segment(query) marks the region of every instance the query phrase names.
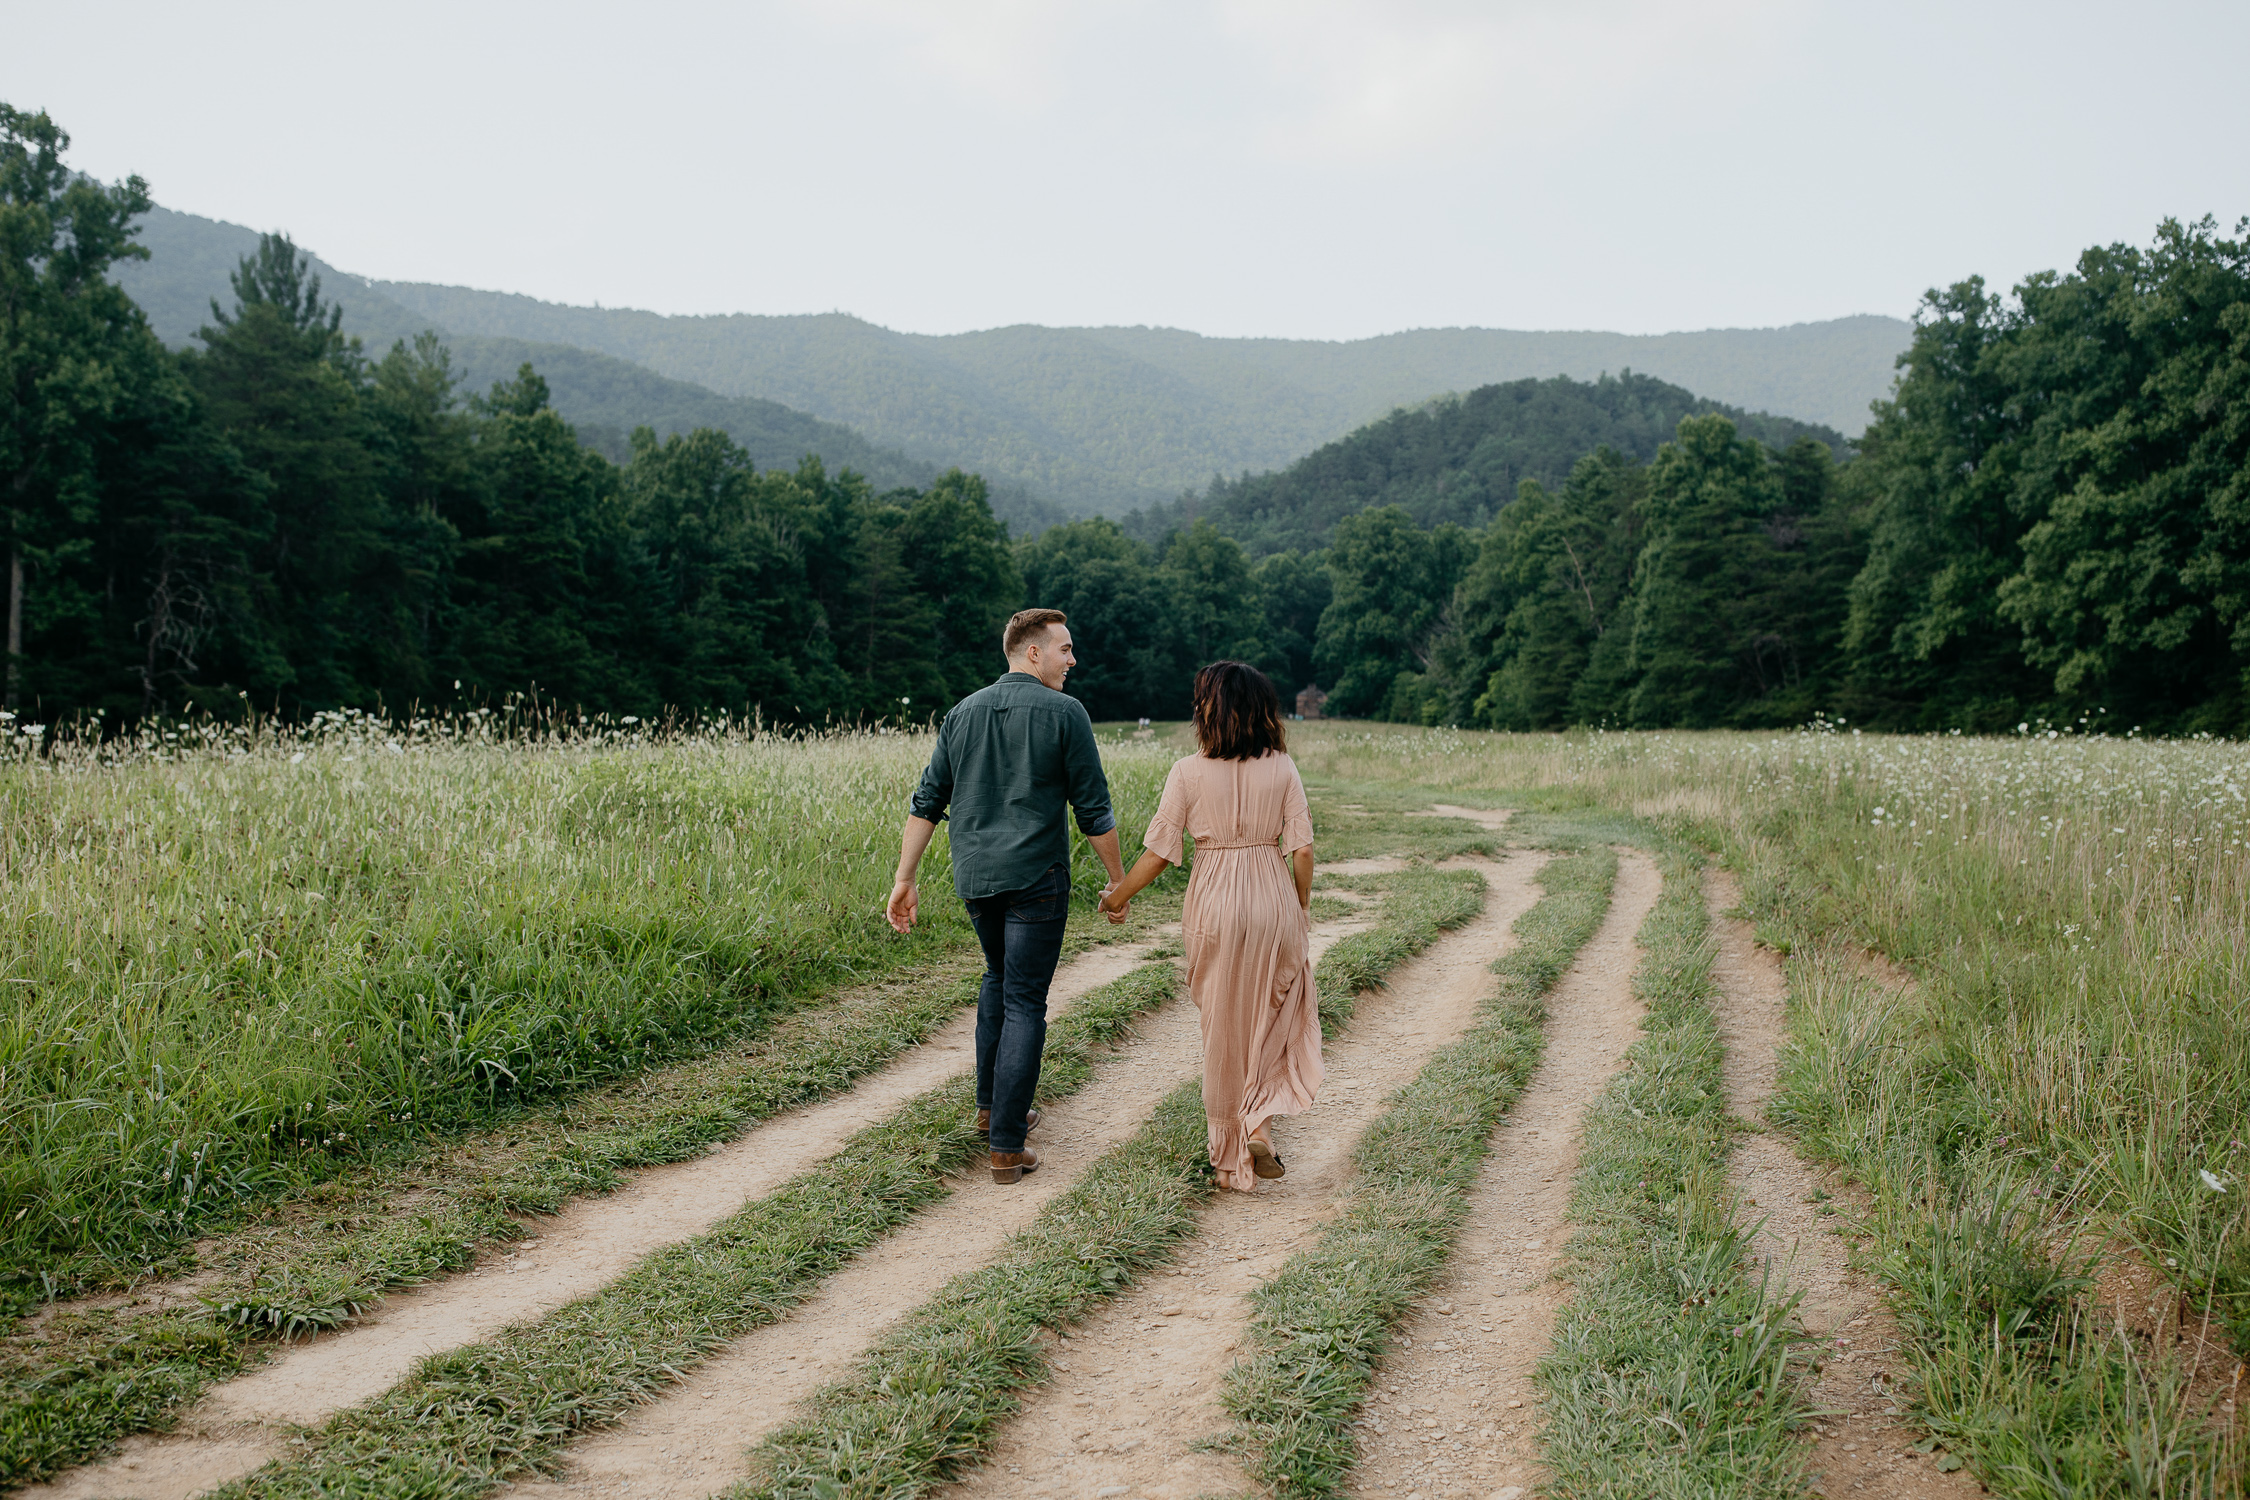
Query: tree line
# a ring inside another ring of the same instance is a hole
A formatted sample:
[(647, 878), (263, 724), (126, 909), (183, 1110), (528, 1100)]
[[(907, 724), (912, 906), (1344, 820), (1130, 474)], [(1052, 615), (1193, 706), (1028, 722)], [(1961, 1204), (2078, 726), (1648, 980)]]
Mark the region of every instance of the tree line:
[(60, 160), (68, 139), (46, 118), (0, 107), (0, 319), (0, 470), (8, 550), (7, 696), (17, 715), (129, 720), (153, 713), (441, 708), (526, 694), (564, 709), (654, 716), (670, 708), (760, 714), (787, 724), (919, 718), (990, 677), (998, 625), (1021, 599), (1014, 556), (978, 479), (950, 472), (925, 487), (882, 490), (818, 462), (760, 472), (724, 432), (634, 433), (622, 464), (580, 445), (530, 365), (482, 393), (461, 393), (445, 347), (428, 335), (372, 358), (344, 335), (306, 260), (285, 237), (268, 236), (232, 275), (234, 297), (183, 354), (166, 350), (107, 271), (135, 253), (131, 224), (149, 205), (142, 181), (103, 187), (72, 175)]
[(1717, 410), (1646, 378), (1497, 386), (1376, 423), (1271, 478), (1226, 485), (1164, 517), (1080, 521), (1012, 540), (973, 475), (884, 490), (817, 460), (761, 471), (725, 432), (633, 433), (616, 458), (581, 443), (532, 367), (470, 394), (431, 334), (372, 355), (345, 335), (305, 257), (276, 235), (243, 260), (193, 348), (168, 352), (108, 271), (137, 254), (132, 223), (150, 207), (140, 179), (105, 187), (70, 173), (53, 122), (0, 106), (0, 494), (7, 534), (7, 698), (18, 714), (129, 719), (188, 710), (440, 709), (522, 693), (573, 712), (757, 714), (779, 725), (921, 720), (994, 676), (998, 626), (1026, 602), (1065, 609), (1082, 650), (1071, 688), (1099, 719), (1181, 715), (1192, 669), (1220, 655), (1258, 662), (1287, 694), (1318, 683), (1337, 714), (1497, 728), (1782, 726), (1827, 713), (1872, 727), (1992, 729), (2105, 711), (2117, 728), (2250, 731), (2250, 249), (2203, 224), (2166, 224), (2150, 248), (2104, 247), (2001, 298), (1973, 279), (1927, 297), (1898, 380), (1853, 453), (1835, 434)]

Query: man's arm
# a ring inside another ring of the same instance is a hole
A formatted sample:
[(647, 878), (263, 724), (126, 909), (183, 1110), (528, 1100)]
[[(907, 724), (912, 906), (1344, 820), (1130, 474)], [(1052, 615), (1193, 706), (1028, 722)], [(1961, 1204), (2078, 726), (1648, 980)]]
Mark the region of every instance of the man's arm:
[(911, 813), (906, 817), (902, 832), (902, 849), (886, 911), (890, 924), (899, 933), (909, 933), (917, 918), (918, 902), (916, 879), (919, 864), (936, 831), (936, 823)]
[(1082, 706), (1072, 703), (1075, 712), (1068, 715), (1063, 746), (1068, 793), (1080, 830), (1105, 865), (1112, 887), (1124, 878), (1116, 824), (1091, 722)]
[(1102, 861), (1109, 875), (1111, 887), (1116, 886), (1125, 877), (1121, 859), (1119, 835), (1114, 827), (1101, 834), (1090, 836), (1088, 842)]
[(901, 853), (885, 914), (895, 930), (903, 934), (911, 930), (919, 913), (916, 880), (919, 864), (950, 801), (954, 780), (942, 725), (929, 761), (910, 803), (910, 810), (902, 828)]

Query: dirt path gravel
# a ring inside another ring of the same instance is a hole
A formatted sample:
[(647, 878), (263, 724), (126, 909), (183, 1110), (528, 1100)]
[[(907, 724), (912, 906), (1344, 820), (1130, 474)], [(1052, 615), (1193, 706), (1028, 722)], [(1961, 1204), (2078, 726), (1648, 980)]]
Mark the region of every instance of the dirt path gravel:
[[(1825, 1175), (1800, 1159), (1783, 1136), (1769, 1128), (1737, 1139), (1732, 1171), (1744, 1216), (1763, 1221), (1758, 1247), (1777, 1278), (1801, 1293), (1800, 1311), (1808, 1330), (1822, 1338), (1824, 1364), (1813, 1395), (1816, 1408), (1833, 1413), (1816, 1428), (1812, 1459), (1813, 1493), (1826, 1496), (1907, 1497), (1977, 1494), (1982, 1488), (1963, 1473), (1940, 1474), (1933, 1458), (1910, 1451), (1923, 1434), (1899, 1421), (1892, 1389), (1899, 1333), (1875, 1281), (1850, 1268)], [(1787, 1035), (1786, 980), (1777, 954), (1757, 946), (1749, 924), (1725, 914), (1741, 904), (1733, 877), (1714, 870), (1706, 876), (1706, 902), (1718, 951), (1713, 973), (1721, 994), (1719, 1013), (1730, 1107), (1745, 1120), (1758, 1123), (1775, 1088), (1777, 1054)]]
[(1567, 1292), (1549, 1277), (1566, 1237), (1565, 1218), (1584, 1112), (1616, 1071), (1626, 1050), (1639, 1036), (1642, 1008), (1630, 985), (1641, 952), (1634, 938), (1660, 894), (1661, 875), (1646, 855), (1625, 851), (1607, 915), (1548, 997), (1547, 1051), (1521, 1098), (1502, 1123), (1471, 1199), (1471, 1216), (1446, 1267), (1381, 1372), (1353, 1488), (1361, 1493), (1521, 1496), (1538, 1478), (1533, 1442), (1540, 1424), (1531, 1373), (1550, 1345), (1554, 1317)]
[(1463, 1034), (1493, 982), (1487, 965), (1504, 950), (1510, 925), (1539, 897), (1533, 879), (1543, 857), (1526, 853), (1482, 864), (1492, 887), (1482, 914), (1394, 973), (1388, 989), (1362, 997), (1351, 1029), (1328, 1043), (1328, 1083), (1312, 1111), (1276, 1122), (1275, 1136), (1289, 1174), (1251, 1194), (1223, 1193), (1207, 1208), (1179, 1263), (1119, 1299), (1057, 1346), (1055, 1382), (1030, 1393), (985, 1466), (959, 1484), (935, 1492), (944, 1500), (1041, 1495), (1189, 1500), (1204, 1494), (1241, 1494), (1252, 1488), (1231, 1458), (1192, 1446), (1228, 1424), (1214, 1399), (1248, 1322), (1245, 1294), (1319, 1234), (1351, 1172), (1350, 1151), (1394, 1090), (1411, 1080), (1429, 1055)]
[[(537, 1234), (466, 1272), (390, 1297), (382, 1310), (337, 1331), (280, 1350), (267, 1363), (209, 1391), (171, 1434), (133, 1436), (112, 1457), (19, 1492), (28, 1500), (180, 1500), (255, 1469), (275, 1454), (287, 1424), (310, 1424), (386, 1390), (428, 1354), (455, 1348), (599, 1290), (650, 1252), (702, 1231), (833, 1151), (853, 1133), (888, 1116), (906, 1100), (973, 1065), (974, 1016), (966, 1013), (841, 1096), (775, 1117), (696, 1161), (644, 1169), (611, 1195), (576, 1200), (557, 1216), (536, 1221)], [(1052, 991), (1054, 1011), (1136, 967), (1150, 950), (1177, 934), (1174, 925), (1143, 942), (1094, 948), (1059, 968)]]
[[(996, 1187), (983, 1172), (965, 1174), (954, 1197), (925, 1211), (822, 1286), (819, 1293), (779, 1322), (752, 1332), (692, 1373), (661, 1400), (572, 1447), (567, 1470), (557, 1480), (512, 1486), (505, 1493), (520, 1500), (578, 1500), (597, 1495), (623, 1495), (638, 1500), (702, 1500), (744, 1477), (746, 1449), (793, 1416), (799, 1403), (839, 1375), (890, 1325), (951, 1278), (988, 1263), (1008, 1235), (1025, 1226), (1093, 1160), (1137, 1130), (1165, 1094), (1201, 1068), (1197, 1012), (1182, 998), (1143, 1022), (1131, 1047), (1078, 1094), (1051, 1105), (1031, 1143), (1043, 1159), (1040, 1169), (1014, 1186)], [(1314, 926), (1313, 955), (1367, 924), (1353, 919)]]

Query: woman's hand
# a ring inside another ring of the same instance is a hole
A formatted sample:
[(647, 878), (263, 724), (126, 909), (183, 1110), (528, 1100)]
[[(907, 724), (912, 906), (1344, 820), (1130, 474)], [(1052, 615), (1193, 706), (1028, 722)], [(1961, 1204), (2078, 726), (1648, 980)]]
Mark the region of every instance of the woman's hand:
[(1122, 924), (1127, 918), (1130, 900), (1168, 867), (1168, 862), (1151, 852), (1144, 851), (1131, 870), (1127, 871), (1123, 881), (1105, 889), (1098, 903), (1113, 925)]

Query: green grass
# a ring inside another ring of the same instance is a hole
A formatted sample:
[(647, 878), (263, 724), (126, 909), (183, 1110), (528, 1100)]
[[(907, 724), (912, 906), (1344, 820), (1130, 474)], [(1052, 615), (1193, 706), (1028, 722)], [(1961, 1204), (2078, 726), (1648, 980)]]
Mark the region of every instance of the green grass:
[(1917, 1015), (1930, 996), (1902, 996), (1871, 982), (1857, 959), (1801, 932), (1790, 966), (1795, 1047), (1786, 1054), (1775, 1116), (1801, 1132), (1810, 1152), (1842, 1166), (1869, 1188), (1862, 1256), (1892, 1285), (1917, 1416), (1995, 1494), (2053, 1500), (2081, 1496), (2229, 1496), (2243, 1493), (2241, 1431), (2234, 1419), (2211, 1419), (2209, 1403), (2226, 1390), (2232, 1358), (2214, 1359), (2198, 1395), (2194, 1370), (2117, 1329), (2117, 1309), (2097, 1301), (2098, 1247), (2068, 1231), (2085, 1223), (2083, 1177), (2074, 1183), (2013, 1152), (1987, 1149), (1946, 1157), (1947, 1133), (1959, 1124), (1931, 1083), (1937, 1046)]
[[(556, 1212), (573, 1196), (610, 1190), (625, 1169), (692, 1159), (760, 1120), (841, 1091), (951, 1019), (974, 1000), (980, 960), (965, 953), (811, 1007), (676, 1064), (546, 1105), (519, 1106), (488, 1127), (377, 1153), (304, 1190), (252, 1209), (239, 1226), (202, 1243), (198, 1259), (206, 1274), (197, 1300), (151, 1311), (126, 1300), (57, 1311), (0, 1350), (0, 1480), (48, 1473), (93, 1458), (128, 1433), (163, 1426), (182, 1405), (259, 1357), (260, 1344), (342, 1324), (378, 1303), (386, 1292), (462, 1268), (485, 1246), (527, 1233), (518, 1216)], [(1134, 920), (1121, 929), (1082, 912), (1073, 918), (1066, 954), (1098, 942), (1140, 936), (1177, 913), (1178, 891), (1165, 888), (1138, 904)]]
[(1647, 1009), (1643, 1032), (1610, 1085), (1588, 1111), (1569, 1216), (1583, 1227), (1570, 1243), (1564, 1273), (1573, 1289), (1538, 1375), (1549, 1420), (1541, 1439), (1554, 1497), (1796, 1497), (1806, 1486), (1800, 1432), (1807, 1418), (1804, 1335), (1792, 1297), (1761, 1270), (1727, 1174), (1730, 1134), (1699, 858), (1677, 845), (1653, 838), (1663, 873), (1663, 893), (1639, 934), (1646, 956), (1634, 984)]
[[(919, 1095), (887, 1120), (851, 1138), (838, 1153), (700, 1235), (654, 1253), (601, 1292), (490, 1340), (433, 1356), (385, 1394), (322, 1425), (298, 1452), (214, 1493), (230, 1500), (349, 1495), (470, 1496), (547, 1465), (578, 1432), (614, 1421), (736, 1336), (778, 1318), (856, 1255), (950, 1192), (947, 1175), (978, 1159), (986, 1144), (968, 1128), (974, 1090), (965, 1076)], [(1152, 963), (1082, 999), (1050, 1028), (1042, 1097), (1066, 1096), (1091, 1078), (1100, 1053), (1125, 1037), (1135, 1019), (1171, 998), (1179, 983), (1172, 965)]]
[[(370, 720), (336, 720), (290, 739), (226, 737), (100, 766), (65, 757), (0, 765), (0, 976), (12, 1001), (0, 1018), (0, 1288), (22, 1306), (71, 1287), (110, 1285), (176, 1269), (184, 1241), (252, 1205), (327, 1179), (353, 1159), (680, 1058), (795, 1010), (825, 991), (958, 950), (969, 938), (956, 904), (935, 898), (917, 936), (900, 941), (879, 920), (903, 803), (928, 748), (922, 735), (791, 739), (720, 732), (642, 741), (605, 732), (540, 744), (487, 742), (444, 725), (396, 731)], [(1108, 757), (1120, 818), (1130, 826), (1153, 804), (1165, 758), (1152, 748), (1114, 747)], [(947, 879), (943, 849), (925, 872), (934, 896)], [(1099, 884), (1081, 849), (1080, 885)]]
[[(908, 1495), (959, 1474), (987, 1449), (999, 1424), (1017, 1408), (1019, 1393), (1047, 1376), (1041, 1336), (1080, 1319), (1095, 1302), (1129, 1288), (1138, 1272), (1170, 1259), (1172, 1247), (1196, 1231), (1192, 1210), (1215, 1190), (1198, 1082), (1175, 1089), (1133, 1140), (1116, 1149), (1054, 1203), (989, 1266), (954, 1280), (808, 1406), (815, 1414), (764, 1441), (755, 1451), (755, 1477), (729, 1494), (731, 1500), (786, 1496), (809, 1500)], [(1315, 970), (1323, 997), (1362, 992), (1483, 908), (1484, 882), (1476, 872), (1415, 869), (1365, 879), (1365, 889), (1382, 895), (1378, 922), (1359, 951), (1332, 945)], [(1349, 1023), (1348, 1000), (1323, 1011), (1329, 1030)]]
[(1608, 905), (1616, 858), (1597, 845), (1551, 859), (1538, 877), (1546, 896), (1514, 924), (1519, 945), (1494, 965), (1501, 977), (1468, 1034), (1433, 1057), (1355, 1149), (1358, 1176), (1339, 1214), (1313, 1247), (1293, 1257), (1252, 1297), (1251, 1352), (1227, 1377), (1223, 1401), (1236, 1420), (1233, 1442), (1253, 1478), (1284, 1499), (1340, 1495), (1358, 1455), (1353, 1428), (1395, 1325), (1441, 1269), (1468, 1211), (1468, 1197), (1501, 1116), (1518, 1095), (1544, 1048), (1542, 998), (1598, 925)]
[(730, 1500), (879, 1500), (917, 1493), (966, 1469), (989, 1448), (998, 1427), (1018, 1406), (1018, 1393), (1046, 1378), (1045, 1338), (1132, 1283), (1139, 1273), (1170, 1260), (1176, 1245), (1196, 1232), (1196, 1209), (1215, 1190), (1199, 1084), (1191, 1079), (1171, 1092), (1134, 1136), (1104, 1155), (987, 1266), (953, 1279), (855, 1362), (848, 1378), (830, 1385), (806, 1405), (813, 1414), (767, 1437), (752, 1450), (753, 1477), (725, 1492)]
[[(1774, 1115), (1809, 1152), (1861, 1181), (1873, 1201), (1865, 1253), (1897, 1290), (1922, 1397), (1913, 1415), (1948, 1440), (1995, 1492), (2011, 1494), (2236, 1494), (2245, 1474), (2235, 1419), (2208, 1414), (2211, 1369), (2199, 1400), (2187, 1399), (2196, 1373), (2137, 1334), (2116, 1338), (2116, 1308), (2088, 1295), (2085, 1279), (2118, 1270), (2168, 1279), (2190, 1308), (2209, 1309), (2250, 1353), (2250, 1104), (2250, 1033), (2240, 1001), (2250, 990), (2250, 746), (2210, 741), (2152, 743), (2029, 726), (2008, 738), (1858, 736), (1846, 733), (1485, 735), (1354, 730), (1304, 736), (1297, 755), (1309, 775), (1493, 789), (1531, 787), (1632, 812), (1689, 818), (1737, 864), (1761, 939), (1798, 956), (1791, 973), (1793, 1038)], [(1903, 996), (1867, 984), (1861, 949), (1895, 960), (1915, 981)], [(1984, 1301), (1941, 1291), (1982, 1265), (1997, 1284)]]

